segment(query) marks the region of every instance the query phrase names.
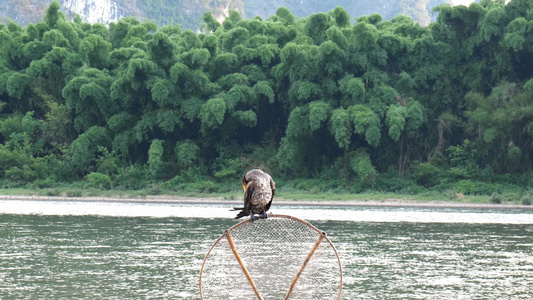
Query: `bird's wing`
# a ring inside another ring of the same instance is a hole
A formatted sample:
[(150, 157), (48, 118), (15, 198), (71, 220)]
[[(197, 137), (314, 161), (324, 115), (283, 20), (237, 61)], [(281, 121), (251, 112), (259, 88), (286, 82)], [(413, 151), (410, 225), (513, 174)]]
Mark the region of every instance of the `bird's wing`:
[(270, 180), (270, 184), (272, 192), (272, 195), (271, 202), (274, 197), (276, 188), (276, 187), (275, 183), (271, 177)]
[(252, 206), (251, 199), (253, 193), (253, 189), (255, 189), (255, 181), (249, 181), (245, 190), (244, 197), (244, 206), (245, 210), (250, 211), (251, 211)]
[(269, 178), (271, 190), (272, 191), (272, 195), (270, 200), (265, 207), (265, 210), (263, 211), (267, 212), (269, 210), (273, 200), (275, 193), (275, 182), (271, 179), (273, 178)]

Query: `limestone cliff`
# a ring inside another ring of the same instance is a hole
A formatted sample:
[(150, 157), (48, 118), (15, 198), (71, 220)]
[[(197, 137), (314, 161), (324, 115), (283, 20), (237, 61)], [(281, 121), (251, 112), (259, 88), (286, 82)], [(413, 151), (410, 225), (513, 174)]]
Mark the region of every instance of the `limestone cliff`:
[(90, 23), (99, 23), (108, 24), (112, 22), (117, 22), (122, 15), (119, 13), (118, 6), (116, 1), (108, 0), (63, 0), (62, 7), (63, 10), (68, 11), (75, 13), (79, 15), (83, 21)]
[[(198, 30), (202, 16), (206, 11), (211, 11), (217, 20), (222, 21), (231, 9), (239, 11), (243, 17), (251, 18), (257, 16), (265, 19), (274, 14), (279, 6), (288, 7), (295, 16), (304, 17), (317, 12), (327, 12), (338, 6), (344, 7), (353, 18), (378, 12), (385, 19), (390, 19), (399, 14), (406, 15), (423, 25), (427, 25), (430, 20), (432, 8), (443, 3), (452, 4), (454, 0), (333, 0), (329, 1), (319, 0), (58, 0), (62, 10), (70, 20), (77, 14), (86, 22), (107, 24), (118, 21), (120, 17), (134, 16), (141, 20), (146, 18), (155, 20), (160, 26), (168, 23), (181, 24), (184, 29)], [(0, 0), (0, 22), (6, 23), (10, 18), (22, 25), (39, 22), (43, 17), (51, 0)]]

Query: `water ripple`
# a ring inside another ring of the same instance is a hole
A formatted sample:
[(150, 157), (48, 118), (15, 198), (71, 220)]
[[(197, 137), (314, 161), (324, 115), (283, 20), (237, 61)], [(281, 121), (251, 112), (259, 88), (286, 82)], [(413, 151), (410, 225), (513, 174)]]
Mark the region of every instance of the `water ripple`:
[[(198, 299), (198, 280), (201, 265), (205, 254), (212, 244), (225, 230), (237, 222), (230, 217), (220, 218), (228, 208), (224, 206), (164, 205), (141, 205), (113, 204), (112, 216), (105, 215), (106, 204), (91, 205), (77, 203), (33, 202), (0, 202), (0, 299), (147, 299)], [(341, 215), (338, 208), (275, 207), (276, 214), (287, 211), (297, 216), (312, 220), (313, 225), (327, 232), (339, 253), (343, 267), (344, 288), (341, 299), (533, 299), (533, 229), (531, 211), (466, 210), (449, 210), (445, 213), (436, 209), (350, 208), (351, 221), (327, 219), (331, 215)], [(179, 217), (180, 211), (202, 217)], [(395, 221), (385, 220), (387, 216), (396, 216)], [(213, 213), (219, 218), (206, 218)]]

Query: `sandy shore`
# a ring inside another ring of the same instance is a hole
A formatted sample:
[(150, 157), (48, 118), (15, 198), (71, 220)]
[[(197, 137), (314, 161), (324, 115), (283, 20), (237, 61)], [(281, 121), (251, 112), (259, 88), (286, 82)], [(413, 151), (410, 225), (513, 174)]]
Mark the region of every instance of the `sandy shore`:
[[(358, 200), (335, 201), (323, 200), (319, 201), (289, 200), (279, 198), (275, 200), (275, 204), (280, 205), (313, 206), (364, 206), (393, 207), (416, 207), (439, 208), (467, 208), (490, 209), (524, 209), (533, 210), (533, 206), (510, 204), (469, 203), (429, 201), (419, 202), (401, 199), (395, 199), (391, 198), (379, 201), (375, 200), (362, 201)], [(93, 197), (72, 197), (50, 196), (44, 196), (4, 195), (0, 195), (0, 200), (22, 200), (45, 201), (67, 201), (90, 202), (112, 202), (135, 203), (159, 203), (182, 204), (217, 204), (238, 205), (242, 204), (242, 201), (232, 200), (227, 200), (219, 197), (205, 198), (175, 196), (163, 195), (157, 196), (135, 197), (105, 197), (101, 196)]]

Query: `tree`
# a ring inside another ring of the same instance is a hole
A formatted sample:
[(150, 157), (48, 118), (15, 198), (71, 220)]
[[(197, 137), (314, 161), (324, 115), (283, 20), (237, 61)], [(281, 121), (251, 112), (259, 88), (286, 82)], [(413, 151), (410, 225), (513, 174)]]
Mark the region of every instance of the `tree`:
[(163, 175), (164, 164), (163, 157), (163, 141), (155, 139), (157, 140), (153, 140), (148, 151), (148, 162), (147, 162), (149, 169), (150, 174), (152, 178), (152, 182), (159, 178)]
[(207, 30), (213, 32), (214, 32), (221, 26), (219, 22), (217, 21), (216, 20), (212, 14), (212, 12), (205, 12), (203, 16), (203, 21), (205, 22)]
[(80, 47), (80, 54), (87, 65), (99, 69), (103, 69), (108, 67), (109, 61), (109, 57), (112, 44), (99, 35), (90, 34), (82, 40)]
[(98, 156), (98, 146), (109, 147), (110, 143), (107, 131), (104, 127), (93, 126), (88, 130), (80, 135), (71, 144), (68, 151), (71, 156), (70, 160), (70, 164), (74, 172), (81, 176), (83, 176), (96, 168), (96, 160)]
[[(94, 185), (142, 187), (150, 176), (155, 182), (175, 176), (170, 183), (186, 183), (212, 176), (219, 182), (234, 177), (245, 167), (263, 167), (292, 178), (320, 178), (326, 188), (334, 189), (358, 179), (351, 192), (365, 188), (398, 189), (394, 176), (443, 189), (457, 188), (454, 180), (499, 180), (504, 177), (506, 184), (519, 183), (526, 187), (531, 172), (533, 121), (531, 102), (533, 90), (533, 31), (530, 1), (516, 0), (509, 2), (484, 0), (467, 6), (439, 6), (437, 21), (424, 28), (404, 15), (386, 21), (378, 14), (356, 18), (353, 26), (345, 9), (338, 7), (328, 12), (297, 19), (287, 8), (281, 7), (268, 20), (243, 18), (233, 10), (221, 25), (210, 13), (204, 14), (203, 32), (198, 33), (173, 24), (159, 27), (152, 21), (142, 22), (130, 16), (108, 26), (83, 23), (79, 17), (72, 22), (66, 20), (56, 0), (51, 3), (44, 21), (24, 27), (12, 21), (0, 27), (0, 184), (32, 184), (49, 187), (50, 181), (86, 178)], [(339, 178), (331, 181), (332, 172)]]
[(52, 0), (49, 7), (47, 8), (44, 20), (49, 27), (51, 28), (55, 28), (59, 20), (65, 20), (65, 16), (64, 13), (59, 11), (60, 7), (60, 3), (56, 0)]
[(226, 103), (223, 99), (219, 98), (215, 98), (207, 101), (202, 107), (199, 115), (202, 122), (202, 131), (205, 135), (209, 129), (213, 129), (218, 127), (223, 123), (226, 110)]
[(62, 94), (66, 101), (67, 107), (75, 112), (76, 116), (74, 120), (74, 126), (79, 131), (84, 131), (93, 126), (101, 126), (105, 125), (107, 119), (119, 112), (119, 106), (110, 96), (109, 91), (113, 81), (112, 77), (105, 71), (101, 71), (97, 69), (86, 69), (81, 76), (76, 77), (69, 81), (63, 90)]
[(351, 25), (350, 22), (350, 17), (347, 11), (343, 8), (339, 6), (337, 6), (333, 11), (334, 19), (335, 17), (335, 22), (338, 27), (346, 27)]
[(325, 40), (326, 36), (326, 30), (329, 28), (331, 19), (329, 15), (325, 13), (316, 13), (308, 17), (309, 19), (305, 22), (304, 33), (313, 39), (314, 43), (317, 45), (321, 44)]

